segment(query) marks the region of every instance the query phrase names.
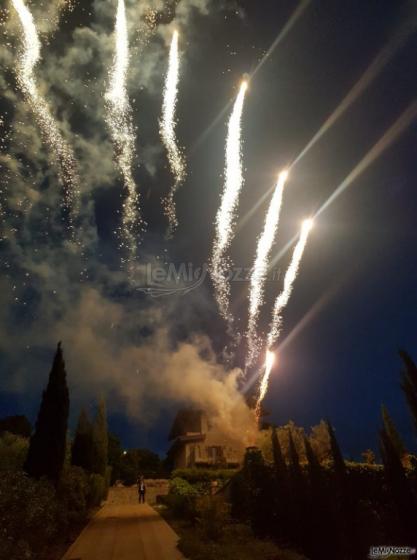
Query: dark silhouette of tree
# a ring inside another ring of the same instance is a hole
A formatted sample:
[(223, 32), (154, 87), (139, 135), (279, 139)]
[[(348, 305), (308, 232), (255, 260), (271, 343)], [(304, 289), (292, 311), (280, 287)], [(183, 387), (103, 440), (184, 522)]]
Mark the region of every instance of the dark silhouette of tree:
[(16, 415), (14, 416), (10, 416), (0, 419), (0, 433), (7, 432), (27, 438), (29, 438), (32, 431), (32, 427), (26, 416), (22, 415)]
[(270, 535), (274, 529), (273, 524), (274, 519), (273, 512), (273, 489), (274, 491), (271, 469), (267, 467), (263, 458), (261, 451), (255, 447), (251, 447), (246, 451), (242, 473), (247, 493), (247, 511), (252, 528), (254, 532), (257, 536), (264, 537)]
[(57, 483), (60, 477), (66, 454), (66, 441), (69, 410), (69, 396), (66, 378), (66, 373), (61, 344), (59, 342), (50, 374), (47, 388), (43, 393), (42, 400), (36, 424), (35, 431), (31, 438), (24, 470), (31, 476), (37, 478), (44, 476)]
[(306, 510), (306, 490), (302, 470), (300, 465), (299, 456), (292, 436), (292, 432), (288, 430), (289, 446), (289, 460), (288, 471), (289, 477), (290, 499), (289, 507), (290, 531), (291, 538), (294, 544), (298, 546), (305, 546), (307, 542), (308, 526), (308, 513)]
[(402, 458), (406, 453), (406, 449), (401, 437), (385, 405), (381, 405), (381, 413), (384, 427), (390, 439), (396, 450), (399, 457)]
[(107, 422), (106, 407), (104, 399), (100, 399), (98, 408), (92, 431), (92, 472), (105, 476), (108, 463), (108, 433)]
[(401, 349), (399, 353), (404, 365), (403, 377), (402, 379), (401, 386), (405, 394), (408, 405), (413, 418), (415, 428), (417, 432), (417, 366), (407, 352)]
[(331, 454), (331, 458), (333, 466), (333, 470), (336, 477), (341, 482), (345, 480), (346, 476), (346, 466), (338, 443), (335, 434), (334, 430), (329, 420), (326, 420), (326, 423), (329, 435), (330, 446)]
[(396, 447), (391, 438), (384, 425), (380, 432), (380, 447), (384, 468), (385, 478), (395, 514), (395, 518), (391, 520), (389, 529), (393, 532), (392, 537), (396, 539), (404, 539), (412, 545), (416, 545), (417, 535), (417, 511), (415, 498), (408, 480), (406, 474)]
[(271, 435), (273, 459), (274, 463), (274, 468), (277, 480), (281, 482), (281, 483), (285, 483), (287, 478), (287, 469), (278, 437), (276, 428), (273, 426)]
[(93, 440), (92, 425), (84, 409), (82, 409), (79, 416), (77, 427), (72, 446), (71, 457), (71, 461), (73, 465), (81, 467), (88, 472), (92, 472), (93, 454)]

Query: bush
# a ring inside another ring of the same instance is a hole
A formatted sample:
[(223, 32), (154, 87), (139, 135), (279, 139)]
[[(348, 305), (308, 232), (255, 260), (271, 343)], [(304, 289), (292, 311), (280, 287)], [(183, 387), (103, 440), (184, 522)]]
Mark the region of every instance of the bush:
[(22, 470), (27, 454), (29, 443), (29, 439), (5, 431), (0, 437), (0, 470)]
[(68, 524), (77, 523), (82, 523), (87, 518), (87, 509), (90, 489), (88, 477), (84, 470), (80, 467), (72, 466), (67, 466), (62, 474), (58, 490), (58, 497), (65, 510)]
[(3, 473), (0, 479), (0, 559), (26, 560), (46, 550), (49, 544), (57, 533), (59, 526), (59, 507), (54, 488), (50, 483), (44, 480), (39, 481), (31, 479), (21, 471)]
[(103, 499), (105, 498), (106, 490), (105, 480), (103, 476), (95, 473), (90, 474), (89, 481), (88, 504), (91, 507), (95, 507), (100, 506)]
[(226, 529), (221, 542), (206, 540), (200, 530), (190, 529), (181, 530), (181, 537), (179, 543), (179, 548), (189, 560), (225, 560), (306, 560), (304, 557), (293, 551), (280, 548), (270, 541), (256, 539), (248, 527), (244, 525), (230, 525)]
[(209, 469), (192, 468), (188, 469), (178, 469), (172, 472), (172, 478), (181, 478), (187, 481), (192, 484), (196, 483), (209, 482), (216, 480), (223, 482), (226, 482), (232, 478), (238, 471), (235, 469)]
[(230, 509), (223, 499), (216, 496), (204, 496), (197, 499), (196, 506), (197, 520), (205, 538), (212, 540), (219, 540), (224, 535), (224, 531), (227, 523), (230, 522)]
[(166, 502), (173, 515), (194, 521), (196, 514), (196, 501), (199, 495), (198, 491), (188, 482), (182, 478), (176, 477), (170, 481), (170, 489), (167, 497)]

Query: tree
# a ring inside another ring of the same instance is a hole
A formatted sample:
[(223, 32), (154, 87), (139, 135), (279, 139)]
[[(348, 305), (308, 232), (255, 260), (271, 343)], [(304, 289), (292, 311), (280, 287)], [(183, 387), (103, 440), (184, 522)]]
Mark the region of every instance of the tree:
[(336, 478), (338, 478), (340, 482), (345, 479), (346, 475), (346, 466), (338, 443), (335, 434), (334, 430), (329, 420), (326, 420), (326, 423), (329, 436), (331, 454), (331, 458), (333, 466), (333, 470), (335, 474)]
[(276, 429), (277, 428), (273, 427), (271, 435), (272, 448), (274, 467), (275, 473), (277, 480), (280, 484), (285, 484), (287, 476), (287, 470), (285, 461), (282, 452)]
[(363, 462), (367, 464), (374, 465), (376, 464), (376, 457), (374, 452), (372, 449), (368, 449), (361, 453), (363, 460)]
[(108, 462), (108, 433), (107, 422), (106, 407), (104, 399), (100, 399), (98, 408), (92, 431), (92, 472), (99, 474), (105, 478)]
[(416, 505), (414, 497), (397, 449), (384, 425), (380, 432), (380, 444), (381, 454), (384, 466), (384, 472), (391, 499), (395, 507), (397, 518), (390, 523), (390, 527), (395, 527), (392, 537), (409, 539), (408, 542), (413, 543), (417, 532), (416, 513)]
[(108, 463), (111, 468), (111, 485), (121, 478), (121, 464), (123, 456), (123, 452), (119, 438), (115, 435), (109, 432), (108, 437)]
[(417, 431), (417, 367), (412, 359), (407, 352), (400, 350), (399, 354), (404, 364), (403, 376), (401, 384), (403, 390), (411, 413), (413, 418), (416, 431)]
[(75, 466), (81, 467), (88, 472), (92, 472), (93, 460), (93, 433), (92, 425), (84, 409), (82, 409), (79, 418), (71, 452), (71, 463)]
[(20, 436), (25, 438), (29, 438), (32, 431), (32, 427), (26, 416), (22, 415), (15, 415), (6, 417), (0, 420), (0, 434), (6, 432)]
[(25, 471), (34, 478), (45, 476), (55, 483), (59, 481), (65, 458), (68, 417), (69, 413), (69, 396), (66, 378), (66, 372), (61, 343), (58, 343), (57, 349), (50, 374), (47, 387), (43, 394), (34, 433), (31, 438), (25, 467)]
[(331, 448), (328, 428), (326, 422), (322, 419), (319, 424), (311, 428), (311, 432), (309, 437), (309, 441), (311, 445), (315, 455), (320, 463), (326, 461), (330, 461), (332, 457), (331, 452)]
[(384, 428), (396, 450), (399, 457), (402, 458), (406, 454), (406, 450), (405, 446), (397, 429), (385, 405), (381, 405), (381, 411)]

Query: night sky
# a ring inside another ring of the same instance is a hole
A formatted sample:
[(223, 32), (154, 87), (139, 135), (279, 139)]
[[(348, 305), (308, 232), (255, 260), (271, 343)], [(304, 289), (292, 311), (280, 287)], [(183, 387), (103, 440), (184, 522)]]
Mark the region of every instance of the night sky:
[[(160, 329), (167, 330), (164, 353), (175, 352), (179, 344), (204, 336), (210, 340), (219, 363), (227, 367), (244, 365), (244, 345), (238, 348), (232, 362), (224, 358), (223, 348), (232, 342), (216, 309), (210, 277), (189, 294), (152, 298), (132, 284), (121, 266), (116, 231), (120, 220), (122, 183), (113, 162), (113, 149), (103, 115), (103, 94), (112, 57), (115, 0), (75, 1), (72, 13), (64, 9), (59, 22), (49, 19), (59, 1), (28, 2), (42, 29), (42, 61), (37, 70), (37, 80), (78, 160), (82, 185), (81, 233), (86, 255), (74, 251), (62, 225), (61, 192), (53, 160), (17, 84), (14, 70), (19, 55), (21, 31), (12, 7), (3, 8), (0, 86), (1, 182), (0, 305), (0, 415), (24, 413), (34, 420), (57, 340), (63, 341), (72, 400), (71, 426), (75, 423), (81, 403), (89, 407), (101, 393), (107, 396), (111, 427), (127, 446), (149, 447), (163, 454), (172, 417), (186, 399), (161, 385), (158, 346), (149, 343)], [(283, 345), (265, 405), (278, 425), (291, 419), (307, 428), (330, 417), (345, 455), (357, 456), (368, 447), (376, 448), (381, 402), (386, 404), (402, 434), (411, 445), (411, 423), (400, 386), (399, 348), (405, 348), (417, 360), (417, 184), (417, 126), (414, 120), (395, 140), (316, 220), (289, 306), (284, 315)], [(243, 74), (252, 73), (300, 4), (292, 0), (183, 0), (160, 9), (164, 2), (126, 0), (132, 53), (128, 89), (137, 136), (135, 174), (148, 230), (138, 250), (138, 264), (191, 263), (196, 268), (208, 262), (213, 239), (213, 224), (222, 189), (226, 124), (230, 109), (217, 118), (234, 97)], [(291, 170), (274, 255), (297, 233), (302, 219), (316, 213), (345, 178), (417, 97), (417, 5), (410, 0), (312, 0), (251, 80), (243, 116), (243, 149), (245, 180), (238, 211), (241, 220), (274, 184), (278, 170), (291, 164), (378, 56), (385, 59), (380, 71), (347, 110)], [(188, 176), (177, 197), (179, 228), (172, 240), (165, 239), (166, 220), (159, 203), (172, 181), (158, 131), (170, 36), (175, 24), (179, 29), (182, 60), (177, 132), (187, 158)], [(251, 268), (269, 197), (239, 229), (230, 253), (236, 266)], [(242, 332), (246, 328), (248, 282), (233, 283), (233, 309)], [(269, 280), (259, 333), (267, 330), (271, 307), (282, 284)], [(156, 29), (145, 36), (143, 18), (148, 6), (157, 9)], [(285, 271), (289, 252), (276, 264), (276, 271)], [(174, 386), (182, 383), (180, 372)]]

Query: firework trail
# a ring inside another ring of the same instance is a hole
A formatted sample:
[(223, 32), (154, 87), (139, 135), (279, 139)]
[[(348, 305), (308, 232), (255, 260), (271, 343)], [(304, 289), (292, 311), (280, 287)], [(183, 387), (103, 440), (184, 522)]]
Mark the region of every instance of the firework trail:
[(113, 65), (110, 74), (109, 86), (105, 95), (106, 105), (106, 119), (111, 135), (114, 146), (116, 163), (122, 176), (127, 196), (123, 204), (122, 224), (120, 234), (120, 248), (128, 250), (130, 260), (134, 255), (136, 250), (136, 242), (137, 226), (144, 225), (139, 212), (139, 199), (132, 170), (132, 164), (135, 151), (135, 139), (130, 106), (126, 88), (129, 54), (128, 35), (124, 0), (118, 0), (115, 30), (115, 53)]
[(234, 214), (243, 182), (241, 148), (241, 123), (244, 101), (248, 85), (245, 80), (241, 85), (228, 125), (228, 131), (226, 149), (225, 183), (220, 207), (217, 214), (215, 225), (216, 229), (212, 260), (211, 274), (215, 290), (215, 294), (220, 313), (231, 327), (233, 322), (233, 318), (230, 311), (230, 287), (227, 277), (227, 270), (228, 262), (225, 254), (234, 236), (235, 222)]
[[(41, 46), (33, 17), (23, 0), (12, 0), (12, 4), (19, 17), (23, 32), (23, 49), (17, 69), (17, 78), (19, 86), (31, 108), (47, 145), (51, 149), (58, 164), (58, 176), (64, 188), (64, 203), (67, 209), (74, 208), (78, 201), (79, 191), (79, 179), (75, 157), (72, 150), (63, 138), (57, 124), (50, 111), (48, 104), (39, 92), (34, 74), (34, 70), (41, 58), (40, 54)], [(72, 230), (71, 219), (69, 224)]]
[(175, 180), (167, 197), (163, 200), (164, 210), (169, 222), (169, 234), (171, 235), (178, 225), (174, 197), (176, 192), (185, 179), (186, 173), (185, 161), (177, 142), (175, 130), (176, 122), (176, 108), (177, 104), (179, 75), (178, 32), (179, 31), (175, 30), (172, 39), (169, 58), (169, 66), (165, 82), (162, 115), (160, 123), (160, 133), (167, 152), (171, 170)]
[(276, 356), (271, 350), (267, 350), (266, 354), (266, 358), (264, 368), (264, 374), (261, 380), (258, 399), (256, 404), (255, 411), (256, 416), (258, 423), (260, 418), (261, 412), (261, 406), (264, 399), (268, 390), (269, 380), (273, 367), (275, 363)]
[(250, 280), (249, 305), (249, 318), (247, 335), (248, 347), (248, 354), (246, 362), (246, 368), (250, 367), (259, 354), (259, 344), (256, 335), (257, 322), (260, 308), (263, 302), (264, 287), (268, 268), (268, 261), (279, 223), (281, 209), (284, 189), (288, 176), (287, 170), (280, 172), (278, 180), (267, 214), (263, 231), (258, 242), (256, 256)]
[(299, 239), (292, 256), (291, 262), (286, 272), (284, 280), (284, 286), (282, 291), (276, 300), (273, 311), (271, 324), (267, 344), (270, 349), (279, 337), (282, 323), (282, 312), (288, 303), (293, 290), (294, 282), (298, 274), (300, 264), (307, 242), (309, 234), (313, 226), (313, 221), (309, 219), (303, 222)]
[(275, 356), (271, 349), (280, 335), (282, 322), (282, 313), (288, 302), (292, 293), (294, 283), (298, 273), (302, 257), (305, 249), (309, 234), (313, 226), (313, 221), (309, 219), (303, 222), (299, 239), (292, 256), (291, 262), (286, 272), (284, 280), (284, 286), (282, 291), (276, 300), (273, 311), (272, 320), (269, 334), (267, 340), (267, 348), (265, 370), (261, 380), (258, 400), (256, 406), (256, 414), (259, 421), (262, 402), (267, 392), (270, 376), (274, 362)]

